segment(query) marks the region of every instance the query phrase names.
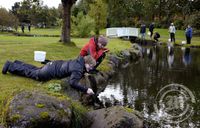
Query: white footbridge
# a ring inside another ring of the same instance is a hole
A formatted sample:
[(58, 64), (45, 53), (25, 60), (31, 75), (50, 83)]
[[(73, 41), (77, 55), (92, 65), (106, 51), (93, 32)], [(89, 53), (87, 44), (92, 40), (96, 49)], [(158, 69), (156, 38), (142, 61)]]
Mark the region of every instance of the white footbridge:
[(138, 28), (126, 27), (115, 27), (111, 28), (107, 28), (106, 31), (106, 36), (108, 37), (112, 37), (110, 38), (115, 37), (128, 37), (126, 38), (133, 37), (138, 37), (139, 35), (139, 29)]

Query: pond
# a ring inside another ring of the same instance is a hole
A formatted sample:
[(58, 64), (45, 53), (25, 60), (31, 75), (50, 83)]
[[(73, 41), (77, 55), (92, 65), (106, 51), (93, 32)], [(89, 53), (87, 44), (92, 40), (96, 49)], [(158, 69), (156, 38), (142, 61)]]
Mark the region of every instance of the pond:
[(106, 99), (109, 99), (113, 105), (120, 105), (127, 106), (140, 111), (143, 115), (148, 127), (164, 127), (168, 128), (175, 127), (195, 127), (193, 128), (200, 127), (200, 49), (180, 47), (162, 46), (150, 46), (146, 47), (142, 47), (142, 51), (143, 55), (140, 60), (135, 63), (130, 64), (127, 68), (119, 70), (119, 71), (108, 83), (104, 91), (99, 94), (99, 99), (105, 103)]

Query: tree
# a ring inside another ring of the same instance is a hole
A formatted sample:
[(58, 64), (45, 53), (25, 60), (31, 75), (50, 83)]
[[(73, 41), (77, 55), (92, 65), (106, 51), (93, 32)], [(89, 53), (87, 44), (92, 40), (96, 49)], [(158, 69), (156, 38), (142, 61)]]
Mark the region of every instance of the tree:
[(10, 13), (4, 8), (0, 8), (0, 16), (1, 14), (0, 19), (0, 27), (2, 30), (6, 29), (6, 30), (10, 27), (17, 29), (18, 23), (19, 23), (17, 18), (11, 13)]
[(96, 35), (99, 35), (99, 30), (105, 27), (106, 26), (107, 10), (107, 5), (101, 0), (97, 0), (92, 4), (90, 6), (89, 14), (95, 21), (95, 31)]
[(72, 5), (77, 1), (75, 0), (61, 0), (63, 8), (63, 24), (62, 28), (61, 41), (65, 43), (67, 43), (71, 42), (70, 37), (70, 29), (71, 25), (70, 25), (71, 9)]

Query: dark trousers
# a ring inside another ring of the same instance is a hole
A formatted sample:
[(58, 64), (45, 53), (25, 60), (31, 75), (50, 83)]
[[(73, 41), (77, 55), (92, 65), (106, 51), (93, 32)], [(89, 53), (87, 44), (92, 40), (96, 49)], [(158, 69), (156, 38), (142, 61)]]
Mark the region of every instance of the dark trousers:
[(20, 61), (16, 60), (17, 61), (11, 62), (10, 66), (9, 64), (8, 72), (9, 72), (13, 74), (20, 75), (18, 76), (23, 76), (37, 80), (39, 80), (38, 76), (38, 72), (40, 68), (37, 67), (29, 64), (26, 64)]
[(170, 33), (170, 36), (171, 42), (175, 42), (175, 33)]
[(186, 35), (187, 44), (190, 44), (191, 42), (191, 38), (187, 36)]
[(153, 31), (150, 31), (150, 37), (151, 39), (153, 35)]

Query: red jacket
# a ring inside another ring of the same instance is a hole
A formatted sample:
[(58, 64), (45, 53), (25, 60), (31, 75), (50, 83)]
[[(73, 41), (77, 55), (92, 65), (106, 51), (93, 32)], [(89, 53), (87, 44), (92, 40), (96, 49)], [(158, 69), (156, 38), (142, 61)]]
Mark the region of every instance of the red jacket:
[(101, 54), (103, 54), (105, 50), (108, 50), (106, 48), (100, 49), (99, 50), (96, 41), (95, 43), (95, 38), (93, 38), (95, 37), (91, 38), (87, 44), (85, 44), (85, 45), (81, 50), (80, 54), (81, 56), (85, 56), (90, 55), (96, 60), (101, 56), (103, 55)]

